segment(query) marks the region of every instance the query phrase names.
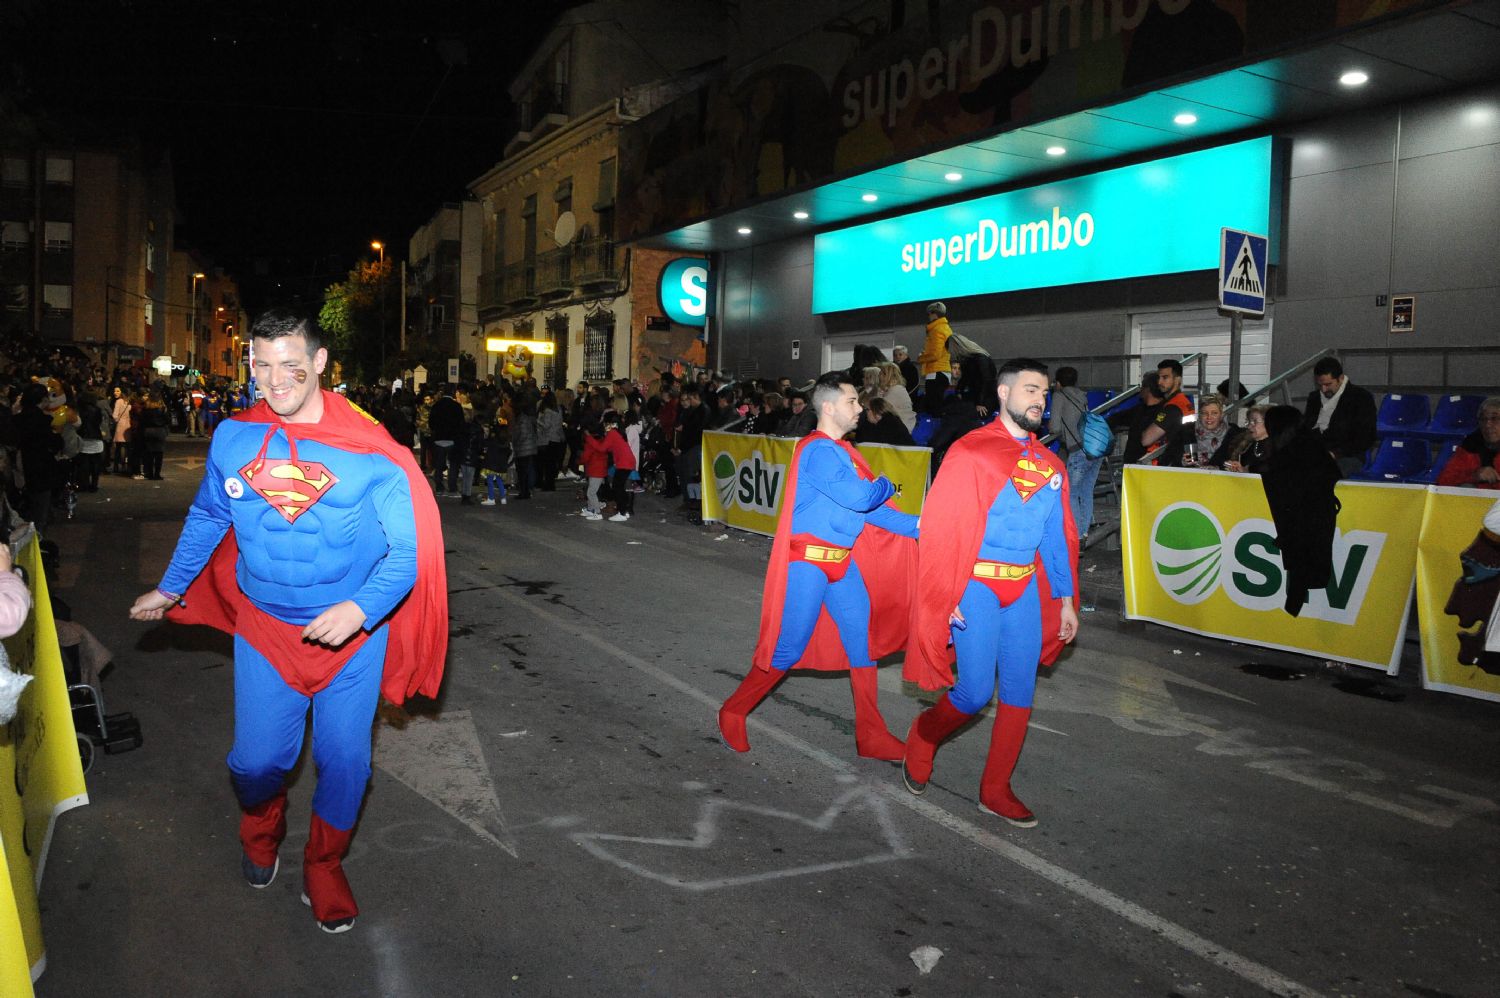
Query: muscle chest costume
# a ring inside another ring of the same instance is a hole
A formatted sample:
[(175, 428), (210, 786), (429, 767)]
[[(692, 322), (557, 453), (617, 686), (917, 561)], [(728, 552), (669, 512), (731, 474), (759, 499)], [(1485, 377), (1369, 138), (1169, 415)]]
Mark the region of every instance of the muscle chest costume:
[(744, 731), (746, 715), (791, 668), (849, 670), (855, 705), (857, 747), (861, 755), (895, 760), (901, 757), (901, 742), (889, 733), (877, 707), (874, 660), (905, 646), (915, 562), (916, 517), (900, 512), (890, 502), (894, 489), (887, 478), (877, 478), (854, 446), (816, 431), (799, 441), (793, 455), (766, 576), (759, 637), (748, 676), (719, 712), (720, 728), (727, 744), (741, 752), (749, 750)]
[[(950, 449), (925, 506), (919, 549), (918, 586), (904, 676), (928, 689), (952, 687), (933, 707), (918, 717), (908, 735), (905, 774), (908, 787), (919, 794), (930, 778), (933, 758), (940, 742), (988, 704), (999, 685), (1000, 701), (980, 795), (982, 808), (1024, 826), (1036, 820), (1009, 790), (1009, 779), (1026, 733), (1038, 665), (1055, 662), (1064, 644), (1058, 636), (1062, 600), (1077, 592), (1077, 537), (1071, 513), (1066, 474), (1060, 461), (1031, 435), (1020, 442), (998, 421), (966, 435)], [(955, 606), (963, 613), (963, 626), (949, 626)], [(956, 657), (959, 670), (955, 684), (952, 667)]]
[[(369, 777), (370, 727), (379, 694), (398, 705), (413, 693), (435, 696), (441, 681), (448, 633), (445, 569), (440, 524), (434, 499), (409, 451), (396, 444), (379, 424), (335, 393), (323, 392), (324, 414), (316, 424), (285, 423), (263, 402), (219, 427), (211, 442), (205, 475), (160, 588), (185, 597), (167, 616), (177, 622), (207, 624), (235, 635), (235, 745), (227, 759), (242, 808), (241, 838), (247, 862), (275, 871), (277, 847), (285, 833), (285, 777), (298, 757), (309, 702), (313, 709), (313, 752), (319, 775), (303, 877), (315, 914), (324, 923), (358, 913), (338, 862), (350, 839)], [(366, 614), (361, 631), (334, 650), (300, 640), (301, 629), (325, 610), (350, 599)]]

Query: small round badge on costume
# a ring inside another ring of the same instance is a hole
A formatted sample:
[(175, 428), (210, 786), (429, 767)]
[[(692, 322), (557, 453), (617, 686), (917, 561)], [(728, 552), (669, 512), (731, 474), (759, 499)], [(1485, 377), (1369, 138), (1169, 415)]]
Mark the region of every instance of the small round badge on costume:
[(1055, 491), (1060, 490), (1062, 483), (1062, 477), (1061, 473), (1055, 473), (1048, 482), (1049, 488)]
[(238, 499), (244, 494), (244, 487), (242, 483), (239, 479), (231, 477), (226, 479), (224, 483), (224, 488), (227, 495), (233, 499)]

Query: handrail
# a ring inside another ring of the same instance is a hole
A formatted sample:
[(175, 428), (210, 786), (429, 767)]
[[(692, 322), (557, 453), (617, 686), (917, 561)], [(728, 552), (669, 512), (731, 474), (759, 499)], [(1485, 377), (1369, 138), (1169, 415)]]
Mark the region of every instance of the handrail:
[[(1100, 415), (1109, 410), (1116, 407), (1139, 394), (1141, 388), (1139, 382), (1136, 385), (1105, 401), (1098, 406), (1087, 411), (1091, 414)], [(1197, 363), (1199, 368), (1200, 394), (1204, 391), (1204, 387), (1206, 352), (1199, 351), (1182, 357), (1180, 363), (1186, 366), (1191, 363)], [(1038, 440), (1040, 444), (1047, 445), (1056, 440), (1056, 434), (1049, 433)]]
[(1235, 411), (1252, 403), (1254, 399), (1278, 388), (1283, 388), (1292, 379), (1298, 376), (1313, 366), (1324, 357), (1338, 355), (1334, 348), (1325, 348), (1307, 358), (1243, 397), (1235, 400), (1224, 406), (1223, 414), (1226, 419)]
[[(1326, 348), (1312, 355), (1259, 388), (1249, 392), (1242, 399), (1237, 399), (1223, 406), (1222, 410), (1223, 418), (1227, 420), (1235, 410), (1249, 404), (1254, 399), (1281, 387), (1285, 396), (1285, 385), (1292, 379), (1314, 365), (1325, 356), (1336, 355), (1337, 351), (1331, 348)], [(1150, 451), (1140, 457), (1135, 463), (1144, 464), (1151, 459), (1156, 451)]]

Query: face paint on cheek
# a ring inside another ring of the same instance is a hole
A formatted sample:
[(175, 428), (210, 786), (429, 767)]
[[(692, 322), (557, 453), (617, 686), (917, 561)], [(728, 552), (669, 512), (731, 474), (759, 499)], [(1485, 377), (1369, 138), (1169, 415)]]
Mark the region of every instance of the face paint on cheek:
[(299, 385), (305, 383), (308, 377), (308, 372), (304, 370), (297, 370), (293, 372), (293, 378)]

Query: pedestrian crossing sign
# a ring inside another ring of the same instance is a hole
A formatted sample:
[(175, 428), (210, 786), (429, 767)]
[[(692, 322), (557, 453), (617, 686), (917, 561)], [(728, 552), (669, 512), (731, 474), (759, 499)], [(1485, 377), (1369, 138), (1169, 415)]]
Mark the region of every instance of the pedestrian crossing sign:
[(1221, 234), (1219, 285), (1219, 300), (1221, 309), (1260, 316), (1265, 313), (1268, 252), (1268, 237), (1223, 227)]

